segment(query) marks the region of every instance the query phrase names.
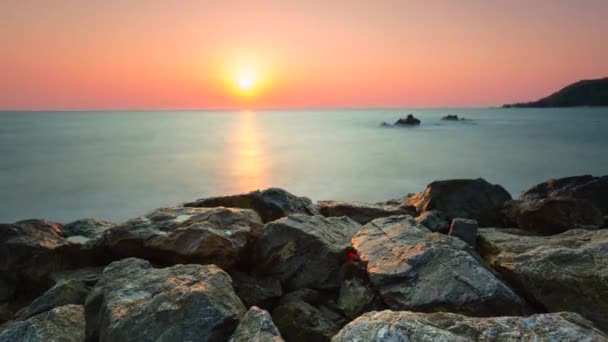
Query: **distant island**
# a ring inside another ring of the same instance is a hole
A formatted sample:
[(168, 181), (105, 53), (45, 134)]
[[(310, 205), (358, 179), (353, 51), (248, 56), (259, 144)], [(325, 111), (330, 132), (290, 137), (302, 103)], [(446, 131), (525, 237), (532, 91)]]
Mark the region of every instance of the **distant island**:
[(533, 102), (509, 104), (503, 105), (503, 108), (519, 108), (532, 107), (536, 108), (549, 107), (563, 107), (586, 106), (608, 106), (608, 77), (606, 78), (587, 80), (582, 80), (569, 85), (562, 89), (544, 98)]

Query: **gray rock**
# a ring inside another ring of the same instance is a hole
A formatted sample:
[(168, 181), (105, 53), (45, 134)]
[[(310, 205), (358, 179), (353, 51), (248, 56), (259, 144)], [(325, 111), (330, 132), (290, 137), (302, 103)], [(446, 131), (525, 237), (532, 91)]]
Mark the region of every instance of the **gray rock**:
[(280, 342), (284, 341), (268, 312), (253, 305), (247, 312), (241, 321), (236, 330), (230, 339), (230, 342)]
[(246, 307), (257, 306), (266, 307), (271, 306), (272, 302), (276, 300), (282, 296), (282, 290), (280, 281), (273, 277), (266, 277), (258, 275), (252, 275), (238, 271), (232, 271), (230, 274), (232, 279), (235, 292), (245, 305)]
[(441, 311), (448, 311), (480, 316), (511, 314), (517, 315), (528, 312), (527, 304), (494, 274), (476, 255), (473, 249), (461, 240), (437, 233), (432, 233), (409, 216), (395, 216), (374, 220), (361, 228), (351, 242), (366, 266), (370, 279), (387, 305), (394, 310), (411, 310), (424, 312)]
[(114, 223), (94, 218), (85, 218), (87, 219), (82, 219), (63, 225), (62, 230), (62, 235), (68, 239), (68, 241), (75, 243), (85, 243), (96, 238), (102, 234), (107, 230), (115, 226)]
[(296, 196), (280, 188), (269, 188), (264, 190), (257, 190), (249, 193), (236, 195), (199, 199), (194, 202), (183, 204), (187, 207), (216, 207), (220, 206), (227, 207), (231, 207), (255, 210), (260, 216), (265, 223), (293, 214), (299, 214), (314, 215), (318, 213), (316, 208), (309, 198)]
[(51, 273), (50, 277), (54, 282), (58, 282), (72, 280), (76, 280), (82, 282), (87, 285), (92, 286), (96, 284), (100, 277), (103, 271), (103, 267), (84, 267), (81, 268), (56, 272)]
[(361, 224), (365, 224), (376, 218), (407, 214), (415, 214), (415, 208), (410, 206), (402, 205), (379, 204), (356, 202), (324, 201), (320, 201), (316, 203), (320, 214), (326, 217), (337, 217), (346, 216)]
[(498, 229), (480, 229), (478, 241), (483, 258), (494, 268), (504, 275), (507, 280), (513, 284), (533, 302), (543, 309), (553, 312), (560, 311), (571, 311), (576, 312), (594, 322), (601, 328), (608, 332), (608, 259), (608, 230), (589, 231), (585, 230), (570, 230), (558, 235), (548, 236), (540, 236), (518, 235)]
[(416, 218), (418, 222), (433, 232), (448, 234), (450, 229), (450, 223), (446, 216), (443, 212), (436, 210), (430, 210), (423, 213)]
[(367, 279), (363, 279), (359, 277), (351, 277), (353, 278), (343, 280), (339, 292), (337, 307), (349, 318), (353, 319), (365, 312), (386, 308), (386, 307), (371, 284)]
[(584, 175), (550, 180), (536, 185), (521, 194), (521, 200), (527, 200), (562, 197), (570, 197), (580, 199), (587, 200), (594, 204), (604, 215), (608, 214), (608, 176), (596, 177), (589, 175)]
[(457, 237), (461, 239), (474, 248), (476, 245), (478, 226), (477, 221), (469, 219), (456, 218), (452, 220), (449, 235)]
[(416, 342), (431, 341), (435, 342), (474, 341), (562, 341), (582, 342), (603, 341), (608, 340), (608, 336), (594, 327), (591, 323), (575, 313), (564, 312), (549, 314), (540, 314), (527, 317), (497, 317), (485, 318), (471, 317), (450, 313), (421, 313), (405, 311), (398, 312), (388, 311), (367, 313), (345, 326), (331, 341), (336, 342), (364, 342), (371, 341)]
[(303, 289), (287, 295), (283, 297), (279, 305), (273, 310), (272, 315), (274, 321), (277, 326), (286, 340), (291, 342), (330, 341), (331, 337), (335, 335), (346, 322), (337, 314), (330, 309), (322, 305), (319, 293), (308, 289)]
[(232, 289), (231, 279), (227, 274), (215, 265), (177, 265), (169, 268), (155, 269), (145, 260), (130, 258), (109, 264), (87, 300), (85, 308), (86, 318), (86, 337), (88, 341), (185, 341), (190, 340), (225, 341), (231, 336), (246, 311), (243, 305)]
[(520, 201), (511, 201), (505, 204), (503, 212), (509, 221), (513, 224), (522, 229), (544, 235), (548, 235), (557, 234), (573, 228), (580, 228), (590, 226), (601, 227), (603, 224), (603, 218), (601, 212), (589, 201), (574, 198), (562, 197)]
[(88, 286), (81, 282), (76, 280), (67, 280), (59, 282), (41, 296), (36, 299), (21, 312), (18, 319), (23, 320), (55, 308), (71, 304), (80, 305), (84, 305), (87, 297), (91, 289)]
[(37, 342), (57, 341), (66, 342), (82, 342), (84, 338), (85, 325), (84, 312), (83, 307), (79, 305), (68, 305), (55, 308), (42, 314), (37, 315), (26, 320), (12, 323), (4, 330), (0, 331), (0, 342), (14, 342), (18, 341)]
[(296, 214), (266, 224), (261, 237), (256, 247), (256, 269), (259, 273), (274, 277), (280, 280), (285, 290), (293, 290), (310, 287), (320, 289), (337, 288), (341, 285), (338, 272), (343, 263), (347, 261), (347, 255), (351, 249), (350, 240), (356, 232), (360, 225), (347, 217), (335, 217), (327, 218), (317, 215), (313, 216)]
[(259, 237), (262, 229), (262, 223), (258, 215), (253, 210), (233, 208), (192, 208), (174, 207), (159, 209), (146, 216), (130, 220), (106, 232), (103, 237), (95, 241), (95, 245), (105, 248), (113, 255), (119, 257), (139, 257), (151, 260), (165, 265), (194, 262), (208, 264), (215, 264), (225, 269), (231, 268), (238, 260), (248, 245)]
[(511, 200), (511, 196), (504, 188), (499, 185), (494, 185), (489, 183), (483, 179), (479, 178), (474, 180), (468, 179), (459, 179), (439, 181), (432, 182), (426, 187), (425, 191), (421, 192), (410, 198), (408, 203), (415, 206), (420, 213), (432, 210), (439, 210), (445, 213), (449, 219), (458, 218), (476, 219), (481, 227), (495, 226), (501, 226), (504, 220), (502, 216), (501, 209), (506, 201)]

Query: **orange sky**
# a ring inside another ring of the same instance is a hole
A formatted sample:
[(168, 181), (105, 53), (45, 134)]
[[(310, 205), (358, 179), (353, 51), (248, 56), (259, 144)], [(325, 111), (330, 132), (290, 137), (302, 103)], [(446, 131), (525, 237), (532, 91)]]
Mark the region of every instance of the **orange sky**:
[[(0, 0), (0, 109), (113, 109), (240, 108), (486, 106), (537, 98), (578, 79), (608, 76), (608, 0), (517, 0), (373, 1), (369, 0), (333, 1), (267, 1), (143, 0)], [(233, 75), (242, 65), (255, 69), (259, 80), (254, 96), (241, 96), (234, 91)]]

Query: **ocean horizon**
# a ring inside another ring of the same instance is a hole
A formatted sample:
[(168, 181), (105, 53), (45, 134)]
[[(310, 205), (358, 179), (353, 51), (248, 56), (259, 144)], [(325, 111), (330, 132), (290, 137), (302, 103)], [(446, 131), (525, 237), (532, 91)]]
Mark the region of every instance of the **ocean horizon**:
[[(552, 109), (450, 108), (315, 109), (236, 111), (225, 110), (139, 111), (0, 111), (0, 187), (3, 191), (0, 221), (11, 222), (34, 217), (66, 222), (86, 217), (95, 217), (119, 222), (149, 212), (152, 208), (163, 207), (203, 197), (241, 193), (269, 187), (279, 187), (314, 200), (382, 201), (420, 191), (433, 180), (464, 178), (482, 178), (505, 187), (514, 197), (530, 186), (548, 179), (583, 174), (601, 175), (608, 173), (608, 107)], [(423, 121), (419, 127), (379, 127), (382, 121), (392, 122), (411, 113)], [(453, 122), (439, 120), (446, 114), (454, 114), (471, 120)]]

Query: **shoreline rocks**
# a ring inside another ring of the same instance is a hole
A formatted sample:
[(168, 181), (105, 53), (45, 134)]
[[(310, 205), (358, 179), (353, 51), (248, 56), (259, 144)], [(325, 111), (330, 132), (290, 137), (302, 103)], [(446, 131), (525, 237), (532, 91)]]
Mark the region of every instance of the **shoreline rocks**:
[(362, 341), (387, 338), (421, 340), (527, 339), (606, 340), (608, 303), (608, 235), (604, 183), (607, 177), (577, 176), (537, 184), (515, 201), (503, 188), (480, 179), (460, 179), (431, 182), (423, 192), (378, 203), (320, 201), (315, 205), (308, 199), (274, 188), (237, 195), (203, 199), (180, 206), (158, 209), (147, 215), (118, 224), (94, 219), (84, 219), (65, 224), (42, 220), (26, 220), (0, 226), (0, 341), (27, 340), (104, 341), (174, 341), (197, 340), (220, 341)]

